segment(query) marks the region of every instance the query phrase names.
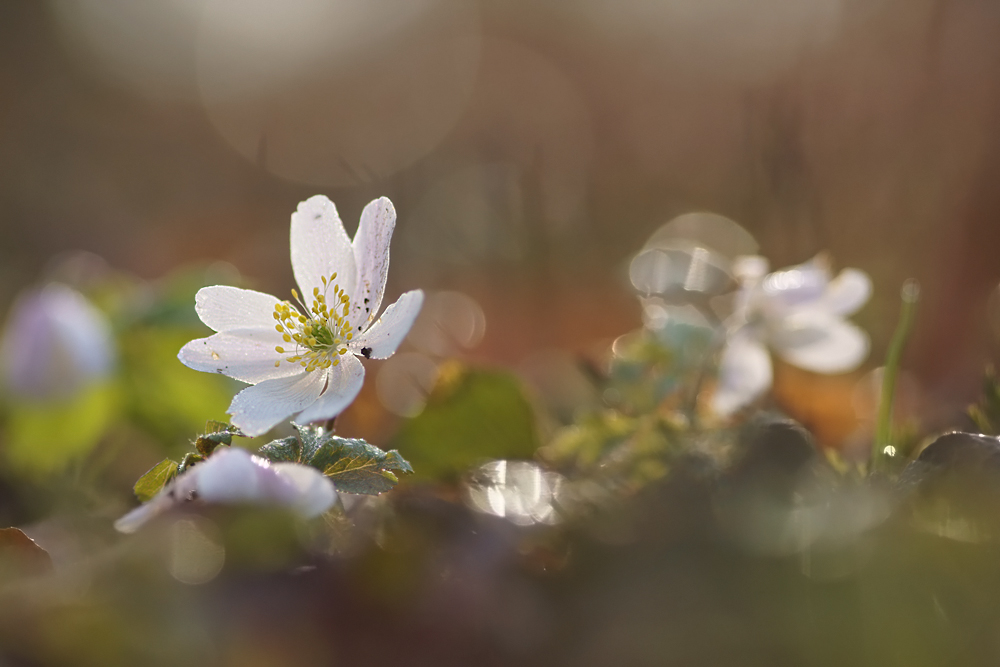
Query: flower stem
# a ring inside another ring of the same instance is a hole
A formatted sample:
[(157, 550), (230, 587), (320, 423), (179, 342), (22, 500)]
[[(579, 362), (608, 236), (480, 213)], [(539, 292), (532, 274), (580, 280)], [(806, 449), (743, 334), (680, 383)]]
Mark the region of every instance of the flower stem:
[(891, 445), (892, 437), (892, 421), (893, 403), (896, 381), (903, 351), (913, 326), (920, 294), (919, 284), (913, 279), (909, 279), (904, 284), (901, 290), (902, 305), (898, 324), (889, 347), (883, 371), (881, 393), (876, 431), (871, 454), (870, 472), (876, 471), (883, 456)]

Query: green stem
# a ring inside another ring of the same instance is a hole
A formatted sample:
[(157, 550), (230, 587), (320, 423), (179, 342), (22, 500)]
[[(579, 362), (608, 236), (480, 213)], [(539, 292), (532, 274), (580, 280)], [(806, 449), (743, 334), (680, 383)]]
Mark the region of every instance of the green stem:
[(902, 304), (899, 321), (888, 351), (883, 371), (881, 393), (877, 424), (871, 457), (870, 467), (872, 472), (876, 471), (886, 449), (892, 444), (892, 416), (895, 387), (903, 350), (910, 334), (913, 326), (920, 294), (919, 284), (914, 279), (909, 279), (904, 284), (901, 291)]

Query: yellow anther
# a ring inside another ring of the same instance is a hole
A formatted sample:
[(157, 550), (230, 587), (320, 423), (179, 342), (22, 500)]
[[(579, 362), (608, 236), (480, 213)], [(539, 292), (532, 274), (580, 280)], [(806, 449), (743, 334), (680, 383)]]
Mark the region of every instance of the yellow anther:
[(290, 342), (292, 341), (292, 337), (289, 334), (285, 333), (282, 337), (285, 343), (286, 342)]
[(300, 362), (300, 364), (302, 367), (306, 367), (307, 365), (308, 364), (304, 361)]
[(311, 347), (315, 347), (317, 343), (317, 339), (311, 336), (308, 340), (308, 345)]
[(325, 276), (321, 276), (321, 280), (324, 285), (328, 284), (327, 283), (327, 279)]
[(313, 291), (313, 295), (315, 296), (319, 295), (320, 291), (318, 287), (314, 287)]
[(284, 330), (281, 324), (279, 324), (275, 326), (276, 331), (280, 333)]
[(335, 359), (332, 363), (332, 366), (336, 366), (339, 365), (340, 360), (339, 359)]
[(340, 355), (344, 355), (347, 351), (346, 347), (342, 349), (340, 349), (338, 353)]
[(353, 334), (352, 333), (348, 333), (345, 338), (349, 341), (353, 338)]
[(283, 348), (284, 347), (278, 346), (275, 347), (276, 352), (283, 354), (285, 352)]
[(278, 368), (280, 365), (280, 361), (275, 361), (274, 366), (276, 368)]
[(280, 320), (281, 318), (279, 312), (275, 311), (273, 314), (274, 319), (276, 320)]
[(330, 280), (332, 281), (333, 280), (337, 278), (337, 272), (334, 272), (331, 276)]
[(347, 304), (345, 303), (343, 310), (343, 316), (347, 316), (349, 312), (349, 304)]
[(299, 296), (297, 292), (293, 287), (291, 290), (291, 293), (296, 300), (300, 299), (299, 298)]

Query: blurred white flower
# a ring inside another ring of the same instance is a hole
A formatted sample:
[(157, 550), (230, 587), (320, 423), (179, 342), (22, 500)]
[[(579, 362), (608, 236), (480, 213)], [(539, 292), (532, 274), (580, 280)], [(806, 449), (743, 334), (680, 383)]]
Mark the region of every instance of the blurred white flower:
[(407, 291), (375, 321), (383, 296), (389, 261), (389, 245), (395, 222), (395, 209), (386, 197), (366, 205), (352, 244), (332, 202), (319, 194), (300, 204), (291, 219), (291, 263), (302, 296), (291, 290), (299, 305), (259, 292), (224, 286), (205, 287), (196, 295), (196, 310), (203, 322), (218, 333), (207, 338), (190, 341), (177, 355), (184, 364), (196, 370), (219, 373), (253, 385), (236, 395), (229, 409), (233, 424), (249, 435), (258, 436), (295, 413), (300, 423), (331, 419), (352, 403), (363, 385), (364, 368), (355, 355), (381, 360), (393, 355), (412, 325), (423, 303), (423, 291)]
[(843, 319), (862, 307), (870, 298), (872, 287), (869, 277), (860, 270), (847, 268), (833, 278), (826, 255), (819, 255), (806, 263), (768, 274), (768, 260), (757, 256), (740, 257), (734, 262), (733, 272), (740, 283), (734, 312), (727, 322), (727, 341), (721, 357), (718, 383), (710, 405), (717, 414), (727, 416), (745, 406), (769, 389), (773, 378), (769, 348), (785, 361), (802, 369), (820, 373), (837, 373), (851, 371), (866, 359), (869, 349), (869, 339), (864, 331)]
[(72, 395), (89, 383), (105, 377), (112, 371), (115, 361), (114, 343), (109, 326), (104, 317), (82, 294), (64, 284), (52, 283), (41, 289), (24, 293), (16, 301), (10, 311), (0, 347), (0, 363), (6, 388), (18, 396), (39, 399), (65, 398)]
[(329, 509), (336, 500), (337, 495), (332, 482), (319, 471), (311, 467), (295, 463), (272, 463), (237, 447), (220, 447), (206, 461), (196, 464), (170, 482), (153, 498), (116, 521), (115, 528), (122, 533), (133, 533), (151, 519), (183, 503), (194, 501), (223, 504), (249, 504), (286, 506), (304, 518), (315, 517)]

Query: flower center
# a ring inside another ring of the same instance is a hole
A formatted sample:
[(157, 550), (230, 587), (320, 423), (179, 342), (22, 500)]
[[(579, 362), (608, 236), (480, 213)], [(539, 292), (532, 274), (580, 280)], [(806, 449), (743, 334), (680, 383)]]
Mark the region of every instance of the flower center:
[[(273, 316), (276, 321), (275, 329), (281, 334), (286, 343), (294, 343), (295, 347), (287, 350), (280, 345), (274, 349), (280, 354), (291, 354), (284, 361), (302, 366), (307, 372), (339, 365), (339, 357), (347, 352), (346, 344), (353, 336), (347, 316), (350, 311), (350, 298), (334, 282), (338, 273), (333, 273), (329, 278), (321, 277), (325, 289), (314, 288), (311, 308), (307, 307), (294, 288), (290, 292), (302, 307), (302, 313), (289, 301), (278, 302), (275, 306)], [(332, 305), (327, 303), (327, 294), (332, 289)], [(274, 367), (279, 367), (282, 360), (277, 360)]]

